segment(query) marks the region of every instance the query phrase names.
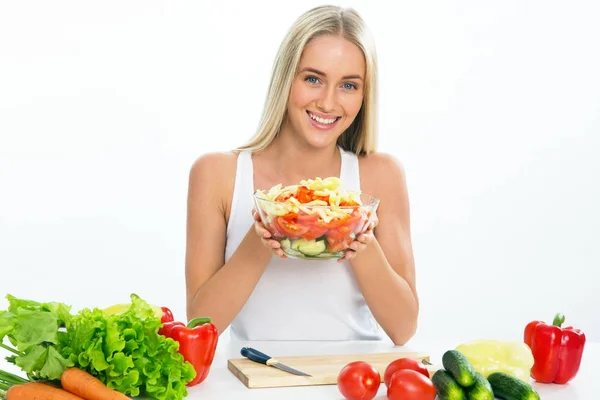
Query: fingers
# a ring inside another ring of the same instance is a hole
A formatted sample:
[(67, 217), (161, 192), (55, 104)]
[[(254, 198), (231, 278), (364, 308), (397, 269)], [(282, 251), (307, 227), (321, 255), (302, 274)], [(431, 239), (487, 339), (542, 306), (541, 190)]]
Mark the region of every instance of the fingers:
[(271, 237), (271, 234), (264, 226), (260, 221), (256, 221), (254, 224), (255, 231), (259, 236), (262, 239)]
[(378, 219), (374, 219), (371, 223), (368, 228), (369, 231), (373, 231), (378, 224)]
[(367, 244), (372, 240), (374, 236), (372, 230), (369, 230), (362, 233), (357, 236), (355, 242), (361, 243), (363, 244)]
[(337, 260), (342, 263), (343, 261), (353, 259), (355, 256), (366, 248), (368, 243), (372, 240), (374, 236), (371, 230), (368, 230), (363, 233), (359, 234), (354, 241), (351, 242), (343, 257)]
[(282, 258), (287, 258), (281, 247), (280, 243), (276, 240), (272, 239), (272, 233), (266, 229), (260, 220), (260, 217), (258, 217), (254, 224), (255, 231), (260, 238), (263, 245), (272, 251), (276, 255)]
[(365, 249), (367, 244), (356, 241), (352, 243), (351, 243), (350, 247), (354, 252), (355, 253), (359, 252)]
[(377, 216), (378, 215), (374, 215), (374, 217), (370, 225), (368, 230), (374, 230), (374, 228), (378, 225), (379, 221), (379, 220)]
[(379, 221), (377, 217), (375, 216), (373, 220), (367, 224), (367, 223), (364, 224), (361, 230), (361, 234), (368, 234), (373, 232)]
[(347, 250), (344, 255), (344, 256), (338, 259), (338, 262), (342, 262), (348, 260), (350, 260), (355, 257), (357, 253), (353, 250)]
[(281, 248), (281, 246), (279, 242), (275, 240), (263, 239), (261, 239), (263, 243), (266, 247), (270, 248), (274, 254), (282, 258), (287, 258), (287, 257)]

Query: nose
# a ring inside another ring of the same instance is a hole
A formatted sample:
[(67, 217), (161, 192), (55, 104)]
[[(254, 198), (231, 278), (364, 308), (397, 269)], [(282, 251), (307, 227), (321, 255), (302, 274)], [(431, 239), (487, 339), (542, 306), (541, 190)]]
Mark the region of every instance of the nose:
[(331, 112), (335, 108), (336, 98), (336, 92), (335, 87), (330, 86), (326, 86), (320, 93), (316, 103), (317, 107), (321, 109), (325, 113)]

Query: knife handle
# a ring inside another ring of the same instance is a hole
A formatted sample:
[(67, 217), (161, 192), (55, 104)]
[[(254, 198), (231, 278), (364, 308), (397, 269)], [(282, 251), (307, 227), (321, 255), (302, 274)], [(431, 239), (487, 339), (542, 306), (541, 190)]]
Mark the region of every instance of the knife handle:
[(271, 357), (257, 350), (250, 347), (243, 347), (241, 350), (241, 354), (251, 360), (260, 363), (267, 365), (267, 361), (271, 359)]

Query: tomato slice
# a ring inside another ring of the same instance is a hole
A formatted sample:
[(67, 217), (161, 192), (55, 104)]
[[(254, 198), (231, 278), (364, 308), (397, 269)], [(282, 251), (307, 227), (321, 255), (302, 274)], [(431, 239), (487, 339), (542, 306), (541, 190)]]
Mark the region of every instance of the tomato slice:
[(341, 226), (341, 227), (334, 229), (329, 230), (327, 235), (338, 240), (343, 240), (346, 238), (350, 238), (350, 234), (352, 233), (351, 229), (347, 226)]
[(286, 214), (279, 217), (287, 221), (296, 221), (298, 217), (298, 214), (294, 212), (289, 212)]
[(275, 198), (275, 201), (280, 202), (284, 202), (288, 200), (292, 195), (292, 193), (288, 192), (286, 192), (279, 195)]
[(334, 239), (332, 239), (328, 237), (327, 239), (328, 243), (327, 249), (328, 251), (333, 253), (337, 252), (342, 251), (348, 248), (348, 243), (343, 242), (345, 241), (338, 241)]
[(345, 225), (345, 222), (348, 217), (344, 216), (346, 217), (339, 218), (335, 218), (328, 222), (322, 221), (324, 220), (319, 220), (317, 223), (318, 225), (327, 229), (335, 229), (342, 226), (343, 225)]
[(316, 213), (308, 214), (304, 212), (299, 212), (301, 213), (297, 214), (297, 219), (298, 221), (302, 221), (302, 223), (312, 223), (316, 222), (319, 217), (320, 216)]
[(314, 192), (307, 187), (305, 186), (298, 187), (295, 197), (301, 203), (307, 203), (312, 201)]
[(287, 220), (281, 216), (276, 218), (275, 218), (273, 222), (276, 227), (277, 231), (284, 236), (291, 238), (296, 238), (301, 236), (305, 234), (309, 229), (309, 227), (291, 220)]
[(345, 226), (348, 226), (350, 230), (356, 233), (363, 230), (362, 229), (367, 219), (363, 217), (362, 213), (357, 209), (353, 211), (345, 222)]
[(328, 243), (327, 247), (329, 251), (334, 252), (345, 250), (348, 248), (352, 240), (349, 236), (344, 237), (340, 235), (331, 235), (328, 231), (326, 238)]
[(351, 235), (352, 231), (349, 226), (345, 225), (335, 228), (331, 229), (327, 231), (326, 236), (328, 244), (328, 250), (334, 252), (339, 251), (347, 249), (352, 241)]
[(307, 232), (306, 232), (302, 235), (304, 239), (308, 240), (312, 240), (322, 236), (326, 234), (327, 230), (327, 228), (321, 227), (316, 224), (307, 224), (309, 225), (304, 225), (308, 228)]

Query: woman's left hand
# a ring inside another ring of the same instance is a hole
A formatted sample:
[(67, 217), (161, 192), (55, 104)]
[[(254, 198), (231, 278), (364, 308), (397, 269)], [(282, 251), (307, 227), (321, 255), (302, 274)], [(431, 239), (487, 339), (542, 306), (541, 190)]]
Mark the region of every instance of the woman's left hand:
[(371, 241), (375, 239), (374, 230), (378, 223), (377, 215), (375, 215), (373, 220), (365, 231), (357, 236), (354, 241), (351, 242), (349, 246), (350, 248), (346, 250), (344, 257), (338, 259), (338, 262), (342, 262), (345, 260), (349, 260), (355, 257), (359, 253), (366, 248)]

